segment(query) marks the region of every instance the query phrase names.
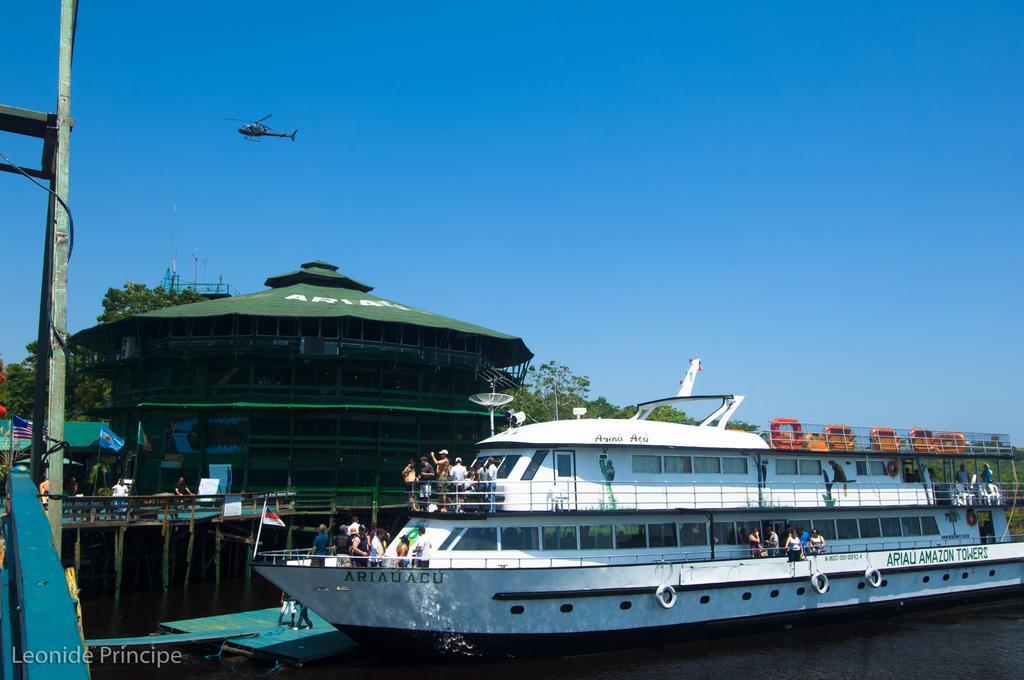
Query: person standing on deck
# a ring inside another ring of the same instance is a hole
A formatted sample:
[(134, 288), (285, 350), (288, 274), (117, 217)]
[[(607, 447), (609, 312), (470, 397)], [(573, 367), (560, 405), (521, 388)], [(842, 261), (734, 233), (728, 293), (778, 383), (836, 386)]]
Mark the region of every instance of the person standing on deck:
[(467, 472), (467, 468), (463, 465), (461, 457), (455, 458), (455, 464), (451, 469), (451, 480), (454, 487), (455, 499), (455, 512), (461, 512), (462, 497), (465, 490), (465, 483)]
[(485, 476), (488, 496), (489, 512), (494, 513), (496, 509), (496, 484), (498, 468), (493, 457), (489, 457), (485, 469)]
[(325, 525), (321, 524), (317, 530), (317, 534), (313, 541), (313, 556), (314, 554), (313, 564), (317, 566), (324, 566), (326, 557), (330, 544), (330, 539)]

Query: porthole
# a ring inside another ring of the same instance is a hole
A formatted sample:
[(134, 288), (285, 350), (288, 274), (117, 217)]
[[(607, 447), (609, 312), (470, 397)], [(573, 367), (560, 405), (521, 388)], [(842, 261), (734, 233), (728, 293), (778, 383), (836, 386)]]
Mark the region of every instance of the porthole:
[(863, 589), (865, 588), (865, 584), (862, 580), (861, 582), (858, 582), (857, 587), (859, 589)]
[(961, 576), (962, 579), (967, 579), (968, 577), (968, 572), (963, 572)]
[(927, 575), (922, 578), (922, 582), (927, 583), (930, 581), (930, 576), (927, 576)]
[(569, 613), (573, 611), (573, 605), (571, 604), (565, 604), (561, 605), (560, 610), (563, 613)]
[(947, 581), (950, 579), (950, 575), (948, 573), (943, 575), (943, 581)]
[(525, 610), (524, 606), (520, 605), (515, 605), (510, 608), (510, 612), (515, 615), (522, 614)]
[(710, 596), (706, 595), (705, 595), (700, 598), (700, 603), (702, 604), (706, 604), (710, 602)]
[(779, 590), (772, 590), (770, 593), (770, 597), (773, 598), (777, 598), (779, 595)]
[(620, 610), (626, 610), (631, 609), (632, 605), (631, 601), (622, 601), (619, 606)]
[(989, 571), (989, 576), (995, 576), (996, 571), (994, 569)]
[(804, 587), (801, 587), (797, 588), (796, 593), (797, 595), (801, 595), (805, 594), (806, 590)]
[(749, 592), (744, 592), (742, 596), (743, 601), (744, 600), (750, 600), (752, 596), (753, 595)]
[(888, 583), (887, 579), (883, 579), (881, 582), (880, 587), (885, 587), (889, 584)]

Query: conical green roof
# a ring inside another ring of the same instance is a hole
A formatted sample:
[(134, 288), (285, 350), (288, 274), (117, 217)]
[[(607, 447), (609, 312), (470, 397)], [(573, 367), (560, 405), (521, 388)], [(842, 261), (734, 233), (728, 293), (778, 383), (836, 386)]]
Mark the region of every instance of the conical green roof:
[(270, 277), (265, 281), (265, 285), (271, 288), (282, 288), (298, 283), (307, 283), (332, 288), (341, 288), (367, 292), (372, 291), (373, 287), (346, 276), (338, 272), (338, 267), (322, 260), (316, 260), (302, 264), (300, 270), (276, 276)]

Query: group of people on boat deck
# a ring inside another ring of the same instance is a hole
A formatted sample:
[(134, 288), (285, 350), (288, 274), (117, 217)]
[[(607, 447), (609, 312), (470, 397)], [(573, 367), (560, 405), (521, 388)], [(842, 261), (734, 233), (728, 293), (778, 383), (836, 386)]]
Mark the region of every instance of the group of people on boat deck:
[(468, 467), (463, 464), (461, 457), (456, 457), (452, 464), (447, 450), (443, 449), (436, 453), (431, 451), (428, 456), (422, 456), (418, 461), (411, 459), (402, 471), (402, 478), (409, 492), (409, 504), (414, 511), (443, 512), (494, 511), (498, 465), (494, 457), (479, 458)]
[(799, 527), (791, 527), (787, 525), (783, 533), (786, 537), (785, 543), (781, 544), (775, 525), (770, 525), (766, 531), (766, 536), (762, 539), (760, 529), (755, 527), (748, 535), (748, 543), (750, 547), (751, 556), (755, 558), (776, 557), (784, 554), (788, 556), (790, 561), (798, 561), (804, 559), (806, 554), (821, 554), (825, 552), (826, 538), (815, 528), (809, 533)]
[(331, 541), (327, 526), (320, 524), (312, 548), (312, 558), (314, 566), (325, 566), (327, 557), (333, 555), (336, 559), (336, 567), (367, 567), (371, 568), (388, 567), (412, 567), (425, 568), (429, 567), (432, 545), (421, 526), (414, 535), (416, 543), (412, 544), (408, 534), (402, 535), (396, 548), (396, 558), (384, 558), (387, 547), (391, 542), (390, 532), (374, 524), (368, 530), (359, 520), (358, 516), (353, 516), (350, 525), (342, 525)]

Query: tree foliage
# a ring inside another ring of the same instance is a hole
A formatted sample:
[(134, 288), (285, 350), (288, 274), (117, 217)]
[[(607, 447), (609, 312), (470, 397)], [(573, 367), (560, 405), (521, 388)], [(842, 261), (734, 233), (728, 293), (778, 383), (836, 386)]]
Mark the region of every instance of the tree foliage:
[(206, 300), (206, 297), (192, 290), (186, 289), (179, 291), (169, 290), (159, 286), (152, 288), (140, 283), (128, 282), (120, 289), (109, 288), (102, 301), (103, 313), (96, 317), (98, 321), (108, 323), (130, 316), (159, 309)]

